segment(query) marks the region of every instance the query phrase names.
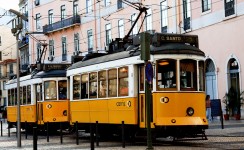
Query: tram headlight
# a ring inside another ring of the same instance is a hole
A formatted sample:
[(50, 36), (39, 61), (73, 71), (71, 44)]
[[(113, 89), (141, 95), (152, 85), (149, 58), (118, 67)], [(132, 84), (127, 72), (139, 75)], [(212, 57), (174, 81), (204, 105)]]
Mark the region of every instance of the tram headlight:
[(194, 113), (194, 109), (192, 107), (188, 107), (186, 111), (188, 116), (192, 116)]

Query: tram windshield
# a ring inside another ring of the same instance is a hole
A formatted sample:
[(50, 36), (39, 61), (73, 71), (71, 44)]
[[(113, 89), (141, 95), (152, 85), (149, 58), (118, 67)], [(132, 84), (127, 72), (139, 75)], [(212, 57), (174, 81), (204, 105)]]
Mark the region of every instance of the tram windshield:
[(157, 90), (176, 90), (176, 60), (168, 59), (163, 59), (165, 60), (161, 60), (157, 61)]
[(67, 81), (65, 80), (60, 80), (59, 82), (58, 80), (58, 85), (59, 99), (62, 100), (67, 99)]
[(199, 67), (198, 65), (199, 73), (199, 82), (197, 82), (197, 62), (196, 60), (188, 59), (177, 60), (171, 59), (163, 59), (157, 61), (157, 81), (156, 79), (157, 85), (157, 90), (162, 91), (175, 91), (179, 90), (184, 91), (197, 91), (197, 84), (199, 84), (199, 91), (203, 91), (204, 89), (204, 70), (203, 72), (204, 65), (203, 61), (199, 61)]
[(45, 100), (56, 100), (57, 98), (57, 94), (56, 81), (45, 81), (44, 84), (44, 90)]
[(195, 60), (185, 59), (184, 60), (180, 60), (180, 89), (183, 90), (189, 90), (193, 91), (197, 90), (197, 75), (196, 62)]

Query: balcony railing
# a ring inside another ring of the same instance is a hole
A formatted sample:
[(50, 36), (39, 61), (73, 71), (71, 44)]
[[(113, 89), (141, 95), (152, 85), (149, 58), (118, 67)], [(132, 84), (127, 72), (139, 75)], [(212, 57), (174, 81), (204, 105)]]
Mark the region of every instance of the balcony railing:
[(66, 61), (67, 59), (67, 54), (62, 54), (62, 61)]
[(184, 30), (186, 30), (190, 29), (190, 17), (186, 18), (184, 18)]
[(22, 64), (21, 66), (21, 70), (28, 70), (28, 64)]
[(28, 36), (24, 36), (26, 37), (23, 37), (21, 41), (18, 42), (19, 49), (20, 48), (21, 48), (29, 43), (29, 39)]
[(80, 15), (77, 15), (70, 18), (66, 19), (65, 19), (61, 21), (56, 22), (52, 24), (43, 26), (43, 32), (44, 34), (48, 34), (48, 33), (60, 30), (66, 28), (73, 26), (77, 24), (80, 24), (81, 23), (80, 19)]

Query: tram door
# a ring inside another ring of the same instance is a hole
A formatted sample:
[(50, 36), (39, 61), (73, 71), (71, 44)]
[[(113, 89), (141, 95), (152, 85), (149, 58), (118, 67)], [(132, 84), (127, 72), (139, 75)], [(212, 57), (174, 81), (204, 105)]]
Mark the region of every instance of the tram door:
[(146, 107), (145, 92), (145, 71), (144, 73), (145, 68), (143, 64), (142, 66), (139, 66), (139, 111), (138, 109), (139, 113), (139, 122), (140, 128), (145, 128), (146, 126), (146, 109), (145, 105)]

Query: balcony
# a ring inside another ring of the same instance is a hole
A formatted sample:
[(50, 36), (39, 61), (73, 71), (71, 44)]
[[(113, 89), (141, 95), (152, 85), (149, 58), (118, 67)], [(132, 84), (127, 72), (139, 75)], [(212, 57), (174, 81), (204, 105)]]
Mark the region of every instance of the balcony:
[(27, 71), (28, 69), (28, 64), (22, 64), (21, 67), (22, 72), (23, 71)]
[(25, 46), (29, 43), (29, 38), (30, 37), (26, 36), (24, 37), (23, 37), (21, 41), (18, 42), (19, 49), (20, 48), (21, 48)]
[(67, 61), (67, 54), (62, 54), (62, 61)]
[(61, 21), (56, 22), (52, 24), (43, 26), (43, 32), (44, 34), (48, 34), (52, 32), (53, 32), (67, 28), (77, 25), (79, 25), (81, 23), (80, 16), (81, 15), (77, 15), (70, 18), (66, 19), (65, 19)]

